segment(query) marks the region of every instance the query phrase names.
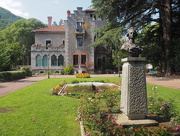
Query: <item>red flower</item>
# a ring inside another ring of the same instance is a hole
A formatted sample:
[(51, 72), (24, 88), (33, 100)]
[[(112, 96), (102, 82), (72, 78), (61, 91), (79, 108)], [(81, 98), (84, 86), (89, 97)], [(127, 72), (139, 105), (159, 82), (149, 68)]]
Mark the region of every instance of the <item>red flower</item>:
[(84, 136), (92, 136), (90, 135), (92, 134), (88, 133)]
[(138, 131), (137, 127), (136, 129), (135, 127), (134, 131)]
[(176, 128), (176, 130), (180, 130), (180, 126), (179, 124)]

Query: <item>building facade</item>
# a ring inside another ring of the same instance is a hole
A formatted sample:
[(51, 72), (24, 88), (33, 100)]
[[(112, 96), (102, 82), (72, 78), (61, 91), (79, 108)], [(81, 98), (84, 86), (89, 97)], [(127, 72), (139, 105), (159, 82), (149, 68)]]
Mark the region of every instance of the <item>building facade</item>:
[(105, 62), (106, 57), (105, 50), (101, 47), (95, 48), (88, 45), (92, 44), (95, 41), (96, 37), (95, 33), (93, 31), (105, 25), (105, 21), (98, 18), (93, 14), (95, 10), (91, 9), (84, 10), (79, 6), (72, 14), (68, 9), (67, 14), (67, 20), (64, 21), (64, 25), (52, 26), (52, 17), (48, 16), (48, 26), (49, 27), (35, 30), (32, 31), (35, 33), (35, 44), (32, 45), (31, 50), (31, 68), (34, 73), (44, 73), (50, 70), (54, 73), (59, 73), (65, 66), (72, 65), (77, 73), (86, 72), (92, 72), (96, 69), (100, 69), (101, 63)]

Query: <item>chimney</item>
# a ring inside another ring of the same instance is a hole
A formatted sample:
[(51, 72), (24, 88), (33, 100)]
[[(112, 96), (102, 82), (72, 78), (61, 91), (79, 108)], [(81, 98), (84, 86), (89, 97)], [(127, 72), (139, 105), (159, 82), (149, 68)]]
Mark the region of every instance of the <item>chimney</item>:
[(71, 13), (69, 9), (67, 12), (67, 17), (71, 17)]
[(51, 27), (52, 21), (52, 16), (48, 16), (48, 27)]

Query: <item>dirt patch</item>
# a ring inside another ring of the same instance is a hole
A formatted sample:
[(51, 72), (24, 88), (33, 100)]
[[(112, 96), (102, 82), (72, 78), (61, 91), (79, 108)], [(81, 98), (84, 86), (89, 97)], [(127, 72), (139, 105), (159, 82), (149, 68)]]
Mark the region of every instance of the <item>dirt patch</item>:
[(7, 108), (0, 108), (0, 113), (12, 113), (16, 111), (16, 109), (20, 108), (18, 107), (13, 108), (15, 107), (9, 107)]

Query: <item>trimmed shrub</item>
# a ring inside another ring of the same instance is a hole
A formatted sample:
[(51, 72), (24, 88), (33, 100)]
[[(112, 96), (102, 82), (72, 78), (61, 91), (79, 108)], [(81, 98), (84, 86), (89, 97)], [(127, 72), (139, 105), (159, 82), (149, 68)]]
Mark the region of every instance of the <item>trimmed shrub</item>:
[(32, 70), (31, 72), (29, 67), (22, 67), (21, 70), (26, 73), (24, 74), (27, 76), (32, 76)]
[(64, 70), (65, 75), (73, 75), (74, 74), (74, 70), (73, 66), (69, 65), (65, 67)]
[(22, 71), (8, 71), (4, 72), (0, 72), (0, 81), (10, 81), (20, 79), (25, 78), (26, 73)]

